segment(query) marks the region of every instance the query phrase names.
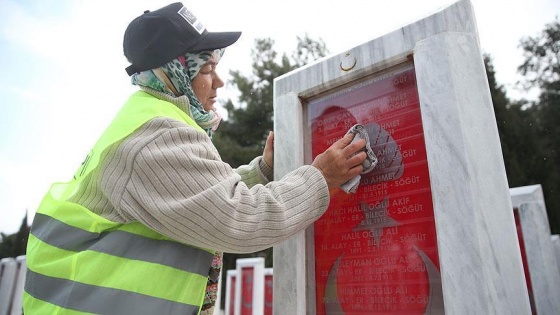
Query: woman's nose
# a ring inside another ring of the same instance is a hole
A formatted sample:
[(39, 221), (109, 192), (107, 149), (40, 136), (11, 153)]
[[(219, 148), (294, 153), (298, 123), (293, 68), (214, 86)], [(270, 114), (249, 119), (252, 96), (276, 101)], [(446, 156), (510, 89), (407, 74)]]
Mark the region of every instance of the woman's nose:
[(216, 88), (220, 88), (224, 86), (224, 83), (221, 78), (216, 72), (215, 75), (213, 79), (213, 88), (218, 89)]

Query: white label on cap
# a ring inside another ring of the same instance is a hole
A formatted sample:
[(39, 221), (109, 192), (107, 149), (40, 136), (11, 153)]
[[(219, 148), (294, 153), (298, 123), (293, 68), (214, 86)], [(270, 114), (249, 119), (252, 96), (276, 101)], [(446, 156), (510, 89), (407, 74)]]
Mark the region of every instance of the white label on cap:
[(204, 25), (197, 19), (195, 15), (184, 6), (178, 11), (178, 14), (182, 16), (199, 34), (202, 34), (205, 29)]

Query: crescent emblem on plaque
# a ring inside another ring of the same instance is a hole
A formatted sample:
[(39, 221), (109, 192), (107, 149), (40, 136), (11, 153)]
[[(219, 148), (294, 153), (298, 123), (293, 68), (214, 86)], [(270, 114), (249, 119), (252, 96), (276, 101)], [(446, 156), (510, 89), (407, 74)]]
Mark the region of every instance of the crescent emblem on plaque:
[(353, 69), (356, 65), (357, 61), (355, 57), (352, 57), (351, 61), (350, 59), (349, 61), (350, 54), (348, 51), (345, 55), (345, 60), (341, 61), (340, 64), (340, 69), (344, 71), (349, 71)]
[(429, 300), (426, 309), (425, 314), (438, 313), (443, 312), (444, 310), (443, 294), (441, 286), (441, 277), (440, 273), (435, 265), (427, 255), (421, 250), (414, 246), (414, 248), (423, 261), (425, 265), (427, 270), (427, 274), (429, 282)]
[(337, 283), (338, 267), (342, 259), (342, 256), (339, 256), (336, 261), (333, 265), (329, 273), (325, 289), (324, 297), (326, 302), (325, 303), (325, 311), (327, 315), (332, 314), (345, 314), (340, 303), (337, 290)]

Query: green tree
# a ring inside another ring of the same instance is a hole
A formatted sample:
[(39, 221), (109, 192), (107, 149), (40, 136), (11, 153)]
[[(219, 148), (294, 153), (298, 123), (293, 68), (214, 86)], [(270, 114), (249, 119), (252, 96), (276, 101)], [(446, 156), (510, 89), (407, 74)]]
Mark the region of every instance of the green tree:
[(537, 126), (533, 112), (523, 109), (526, 101), (521, 101), (513, 102), (507, 98), (504, 88), (496, 82), (494, 67), (490, 56), (485, 56), (484, 60), (496, 119), (508, 181), (509, 187), (514, 187), (523, 186), (538, 182), (541, 177), (545, 174), (546, 170), (540, 162), (542, 159), (537, 139)]
[(0, 233), (0, 258), (12, 257), (16, 257), (21, 255), (25, 255), (28, 238), (30, 229), (27, 223), (27, 213), (22, 221), (19, 229), (17, 233), (9, 235), (3, 234), (5, 233)]
[(228, 113), (228, 119), (221, 123), (219, 131), (215, 135), (213, 140), (220, 153), (221, 157), (233, 167), (245, 164), (261, 154), (268, 134), (273, 128), (273, 81), (277, 77), (326, 55), (328, 52), (322, 40), (314, 40), (306, 36), (302, 38), (297, 37), (297, 47), (290, 60), (286, 53), (279, 55), (273, 48), (274, 42), (271, 38), (255, 40), (255, 46), (252, 50), (251, 57), (253, 58), (251, 75), (247, 76), (238, 70), (229, 72), (232, 78), (229, 83), (238, 89), (240, 93), (239, 100), (234, 104), (233, 100), (228, 100), (225, 107)]
[(560, 175), (560, 123), (560, 22), (557, 17), (554, 22), (547, 24), (541, 34), (533, 37), (523, 38), (520, 43), (525, 59), (518, 69), (523, 76), (522, 86), (527, 89), (538, 88), (540, 92), (538, 100), (529, 109), (537, 124), (537, 141), (539, 148), (539, 162), (545, 170), (539, 173), (539, 182), (543, 187), (551, 229), (554, 234), (560, 233)]
[[(227, 101), (225, 108), (228, 113), (227, 120), (223, 121), (213, 138), (213, 142), (219, 151), (222, 159), (233, 167), (248, 163), (257, 156), (261, 155), (269, 132), (273, 129), (273, 82), (275, 78), (326, 55), (328, 51), (322, 40), (313, 40), (306, 35), (302, 38), (297, 37), (297, 46), (291, 57), (284, 53), (280, 55), (274, 50), (274, 41), (269, 38), (255, 40), (255, 45), (251, 53), (252, 61), (252, 73), (246, 77), (240, 70), (230, 71), (232, 78), (228, 83), (237, 88), (240, 93), (238, 100), (235, 104), (231, 99)], [(240, 258), (253, 257), (265, 257), (265, 266), (272, 267), (272, 247), (267, 250), (250, 254), (224, 254), (223, 270), (235, 269), (236, 260)], [(225, 286), (222, 286), (222, 308), (225, 298)], [(222, 283), (225, 283), (226, 272), (222, 272)]]

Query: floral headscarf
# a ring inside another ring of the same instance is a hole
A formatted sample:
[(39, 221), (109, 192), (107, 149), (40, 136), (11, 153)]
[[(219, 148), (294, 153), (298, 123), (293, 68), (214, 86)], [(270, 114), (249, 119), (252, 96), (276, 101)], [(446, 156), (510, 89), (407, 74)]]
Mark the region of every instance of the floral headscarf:
[[(132, 75), (131, 79), (132, 84), (151, 89), (168, 95), (174, 97), (186, 96), (189, 104), (189, 113), (199, 126), (205, 130), (211, 138), (221, 119), (216, 111), (206, 111), (198, 98), (196, 97), (192, 88), (192, 81), (196, 76), (204, 64), (214, 56), (218, 63), (223, 54), (225, 49), (217, 49), (213, 51), (206, 51), (194, 53), (186, 53), (156, 69), (148, 70)], [(169, 86), (162, 80), (158, 77), (157, 73), (161, 68), (173, 86)], [(175, 95), (174, 89), (181, 95)]]

